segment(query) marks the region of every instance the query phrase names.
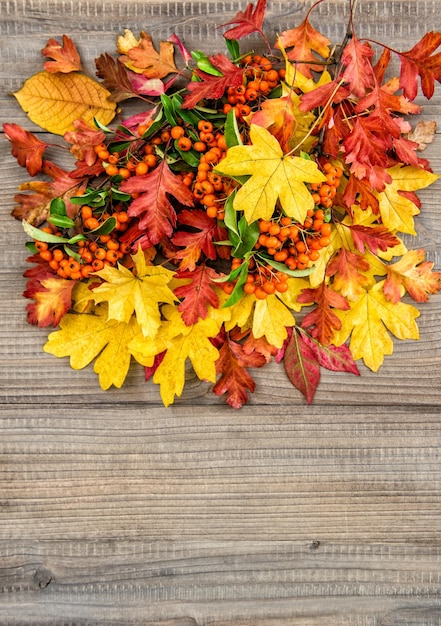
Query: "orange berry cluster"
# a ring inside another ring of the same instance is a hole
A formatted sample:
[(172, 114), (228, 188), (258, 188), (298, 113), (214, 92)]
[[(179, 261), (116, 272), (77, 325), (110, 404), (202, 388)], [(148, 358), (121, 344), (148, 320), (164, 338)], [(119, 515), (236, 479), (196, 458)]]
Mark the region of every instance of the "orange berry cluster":
[(323, 171), (326, 176), (326, 181), (318, 184), (310, 184), (310, 188), (312, 192), (312, 196), (315, 204), (320, 205), (326, 208), (330, 208), (331, 207), (338, 188), (340, 184), (340, 181), (343, 171), (340, 167), (335, 166), (328, 162), (326, 162), (323, 167)]
[(98, 157), (102, 162), (103, 167), (107, 175), (111, 177), (120, 175), (122, 179), (126, 180), (133, 175), (142, 175), (146, 174), (157, 165), (158, 158), (154, 153), (154, 145), (146, 145), (144, 149), (144, 154), (138, 156), (121, 154), (117, 152), (109, 152), (105, 144), (98, 144), (94, 149)]
[[(288, 289), (288, 274), (276, 270), (268, 264), (264, 265), (256, 262), (251, 258), (249, 262), (249, 271), (243, 289), (246, 294), (254, 294), (256, 298), (262, 300), (267, 298), (270, 294), (281, 293), (285, 293)], [(223, 283), (223, 289), (226, 294), (231, 294), (235, 287), (236, 281)], [(238, 269), (244, 260), (233, 258), (232, 263), (232, 270)]]
[(244, 76), (244, 84), (237, 87), (228, 87), (226, 94), (227, 101), (223, 107), (223, 112), (227, 113), (234, 108), (235, 116), (241, 121), (250, 114), (253, 106), (262, 96), (267, 96), (271, 90), (278, 86), (280, 80), (284, 75), (284, 71), (274, 69), (271, 61), (263, 56), (255, 54), (250, 54), (242, 59), (241, 65), (246, 68)]

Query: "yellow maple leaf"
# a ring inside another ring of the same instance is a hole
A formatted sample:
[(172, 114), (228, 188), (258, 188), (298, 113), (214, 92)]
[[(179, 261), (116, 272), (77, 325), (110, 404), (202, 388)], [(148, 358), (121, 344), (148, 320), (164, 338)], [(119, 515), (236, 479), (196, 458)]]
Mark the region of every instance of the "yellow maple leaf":
[(95, 273), (106, 282), (92, 290), (93, 300), (97, 303), (106, 301), (109, 305), (109, 319), (128, 323), (134, 312), (145, 336), (154, 337), (161, 324), (161, 312), (159, 307), (161, 303), (174, 303), (177, 299), (168, 285), (175, 273), (161, 266), (147, 265), (143, 251), (139, 248), (138, 252), (132, 256), (136, 269), (136, 275), (125, 267), (119, 264), (117, 268), (108, 266)]
[(403, 167), (398, 164), (386, 170), (392, 178), (392, 182), (386, 185), (384, 191), (378, 193), (379, 206), (383, 224), (391, 231), (397, 231), (412, 234), (416, 234), (413, 217), (420, 212), (419, 208), (407, 197), (400, 195), (398, 191), (410, 192), (425, 188), (437, 180), (440, 176), (419, 168), (409, 165)]
[(383, 290), (385, 281), (380, 281), (359, 297), (357, 301), (350, 303), (351, 308), (346, 311), (335, 309), (334, 313), (339, 317), (342, 323), (341, 329), (334, 332), (334, 345), (342, 345), (350, 337), (350, 349), (354, 359), (362, 358), (366, 366), (376, 372), (382, 364), (385, 356), (393, 353), (393, 342), (387, 330), (400, 339), (419, 339), (419, 332), (415, 319), (419, 316), (419, 312), (415, 307), (401, 302), (394, 304), (386, 300)]
[(43, 347), (44, 351), (57, 357), (70, 357), (70, 366), (76, 370), (83, 369), (96, 358), (94, 370), (99, 376), (99, 382), (102, 389), (108, 389), (111, 385), (120, 388), (125, 380), (130, 366), (131, 354), (127, 348), (127, 344), (141, 331), (134, 317), (130, 318), (129, 324), (108, 319), (105, 305), (96, 308), (96, 314), (79, 314), (69, 313), (63, 316), (60, 325), (60, 329), (49, 334), (48, 341)]
[(222, 322), (211, 318), (210, 314), (204, 319), (192, 325), (185, 325), (176, 307), (166, 305), (163, 309), (163, 313), (166, 319), (163, 323), (160, 330), (154, 338), (138, 336), (129, 344), (129, 349), (136, 359), (141, 362), (165, 351), (165, 356), (156, 370), (153, 378), (153, 382), (160, 385), (160, 393), (164, 405), (168, 406), (174, 402), (174, 398), (181, 395), (185, 384), (185, 367), (187, 359), (189, 359), (197, 376), (202, 380), (216, 382), (216, 372), (215, 363), (219, 357), (219, 352), (210, 341), (209, 337), (215, 337), (219, 332)]
[(243, 211), (249, 224), (260, 218), (267, 220), (271, 219), (278, 199), (285, 214), (302, 223), (306, 220), (307, 211), (314, 208), (314, 202), (305, 182), (318, 183), (326, 180), (314, 161), (284, 154), (276, 138), (265, 128), (252, 124), (250, 130), (251, 145), (238, 145), (229, 149), (226, 157), (216, 166), (216, 170), (224, 175), (234, 177), (250, 175), (250, 177), (236, 193), (233, 206), (236, 210)]
[(13, 94), (32, 122), (44, 129), (58, 135), (64, 135), (67, 131), (74, 130), (73, 122), (80, 118), (88, 122), (93, 122), (94, 117), (105, 126), (115, 117), (116, 103), (109, 100), (110, 93), (96, 81), (82, 74), (74, 72), (68, 74), (58, 73), (53, 74), (43, 71), (36, 74), (27, 80), (19, 91)]

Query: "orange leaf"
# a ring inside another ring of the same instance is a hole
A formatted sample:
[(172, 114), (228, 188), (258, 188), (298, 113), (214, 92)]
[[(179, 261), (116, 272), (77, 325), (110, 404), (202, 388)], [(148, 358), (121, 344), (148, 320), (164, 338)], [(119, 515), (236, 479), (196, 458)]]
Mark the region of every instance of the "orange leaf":
[(34, 176), (41, 171), (43, 164), (42, 157), (44, 152), (48, 145), (40, 140), (33, 134), (25, 130), (18, 125), (5, 123), (3, 127), (6, 137), (12, 145), (12, 154), (21, 166), (26, 168), (30, 175)]
[(418, 302), (427, 302), (429, 294), (433, 294), (441, 290), (441, 272), (432, 272), (434, 262), (424, 261), (425, 252), (422, 248), (418, 250), (411, 250), (404, 254), (402, 258), (397, 262), (391, 265), (387, 266), (388, 275), (384, 287), (384, 292), (387, 299), (394, 303), (400, 301), (400, 285), (404, 286), (411, 297)]
[(169, 74), (178, 72), (174, 62), (174, 45), (169, 42), (161, 41), (159, 45), (159, 52), (154, 48), (151, 36), (145, 32), (141, 32), (139, 44), (127, 51), (127, 57), (121, 57), (121, 61), (128, 67), (142, 73), (149, 78), (163, 78)]
[(44, 68), (47, 72), (52, 73), (62, 72), (63, 73), (69, 73), (73, 71), (80, 71), (82, 68), (80, 57), (73, 41), (66, 35), (62, 35), (62, 45), (55, 39), (49, 39), (45, 47), (42, 51), (42, 55), (55, 59), (52, 61), (46, 61), (44, 64)]
[(40, 327), (57, 326), (66, 312), (68, 311), (71, 305), (72, 290), (76, 282), (72, 280), (67, 280), (46, 274), (46, 278), (34, 279), (29, 280), (27, 287), (23, 295), (28, 298), (34, 299), (36, 301), (28, 304), (26, 308), (28, 312), (27, 321), (31, 324), (35, 324)]
[(282, 32), (280, 40), (284, 48), (293, 47), (288, 53), (288, 58), (293, 62), (298, 61), (297, 70), (309, 78), (312, 78), (311, 70), (318, 71), (322, 71), (323, 67), (317, 64), (317, 57), (312, 53), (315, 52), (324, 58), (328, 58), (330, 41), (327, 38), (312, 27), (307, 17), (298, 27)]

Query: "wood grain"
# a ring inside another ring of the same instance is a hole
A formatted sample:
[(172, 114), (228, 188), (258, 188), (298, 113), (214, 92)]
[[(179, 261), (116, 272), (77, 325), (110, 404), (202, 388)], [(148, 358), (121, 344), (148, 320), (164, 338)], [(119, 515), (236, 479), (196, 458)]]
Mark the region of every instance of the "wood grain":
[[(360, 365), (361, 377), (324, 371), (314, 406), (306, 406), (277, 363), (255, 372), (257, 389), (248, 406), (235, 413), (189, 370), (185, 392), (172, 408), (163, 409), (156, 387), (144, 381), (141, 368), (134, 366), (123, 389), (101, 392), (91, 367), (75, 373), (66, 362), (41, 352), (48, 331), (27, 325), (24, 297), (25, 237), (20, 224), (9, 217), (17, 187), (24, 179), (4, 138), (0, 137), (1, 197), (0, 226), (0, 342), (0, 624), (29, 625), (264, 626), (432, 626), (441, 624), (441, 460), (441, 295), (421, 307), (419, 342), (396, 342), (395, 351), (376, 375)], [(155, 39), (166, 38), (174, 30), (188, 45), (213, 53), (222, 47), (222, 30), (216, 29), (247, 3), (234, 1), (193, 2), (86, 0), (0, 0), (0, 122), (16, 122), (37, 132), (10, 94), (42, 66), (40, 52), (49, 37), (73, 36), (91, 73), (95, 56), (114, 49), (116, 36), (126, 28), (150, 31)], [(359, 0), (356, 13), (357, 35), (386, 42), (402, 50), (410, 49), (427, 29), (441, 30), (441, 13), (435, 0)], [(441, 269), (440, 181), (420, 193), (424, 209), (417, 219), (418, 237), (406, 239), (409, 247), (427, 247), (428, 257)], [(335, 41), (343, 35), (348, 16), (347, 0), (323, 2), (311, 16), (314, 25)], [(301, 21), (312, 2), (268, 1), (268, 32), (270, 37)], [(441, 121), (441, 89), (425, 106), (420, 119)], [(435, 171), (441, 172), (439, 138), (425, 153)]]

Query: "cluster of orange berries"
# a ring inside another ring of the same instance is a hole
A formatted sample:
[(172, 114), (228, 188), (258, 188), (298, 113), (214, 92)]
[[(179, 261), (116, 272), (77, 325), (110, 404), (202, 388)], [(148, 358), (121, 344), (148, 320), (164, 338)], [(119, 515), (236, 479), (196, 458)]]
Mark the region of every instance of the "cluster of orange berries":
[(157, 165), (158, 159), (154, 152), (154, 145), (148, 143), (145, 147), (142, 155), (136, 157), (132, 155), (128, 157), (117, 152), (110, 152), (105, 144), (98, 144), (94, 149), (98, 157), (102, 162), (103, 167), (107, 175), (111, 177), (116, 176), (120, 176), (124, 181), (134, 175), (145, 175)]
[(310, 188), (312, 192), (312, 197), (316, 205), (320, 205), (326, 208), (330, 208), (333, 204), (334, 199), (338, 188), (340, 184), (340, 181), (343, 171), (340, 167), (332, 165), (330, 162), (326, 162), (323, 167), (323, 171), (326, 176), (326, 181), (318, 184), (310, 184)]
[[(289, 287), (287, 282), (289, 277), (286, 273), (276, 270), (269, 264), (264, 265), (256, 262), (252, 257), (249, 261), (249, 271), (243, 289), (246, 294), (254, 294), (256, 298), (261, 300), (265, 299), (270, 295), (277, 293), (285, 293)], [(232, 282), (227, 282), (223, 284), (223, 289), (225, 293), (230, 294), (234, 291), (236, 281)], [(233, 257), (232, 266), (232, 270), (238, 269), (244, 260)]]
[[(102, 213), (99, 219), (93, 215), (93, 209), (88, 206), (83, 206), (80, 211), (82, 226), (82, 230), (87, 236), (89, 230), (90, 236), (84, 240), (77, 241), (74, 247), (62, 247), (58, 244), (49, 244), (43, 241), (35, 240), (35, 247), (40, 256), (59, 277), (67, 279), (79, 280), (88, 278), (91, 273), (101, 270), (106, 265), (114, 266), (128, 253), (128, 245), (118, 240), (118, 235), (127, 229), (129, 217), (124, 210), (116, 210), (111, 214), (116, 220), (116, 225), (111, 234), (93, 235), (92, 231), (98, 228), (110, 215), (106, 213)], [(62, 233), (50, 226), (42, 227), (41, 231), (62, 237)]]
[(278, 86), (285, 74), (285, 70), (275, 70), (271, 61), (263, 56), (255, 54), (250, 54), (242, 59), (241, 65), (246, 68), (244, 75), (244, 84), (237, 87), (228, 87), (226, 94), (227, 101), (223, 107), (223, 111), (226, 115), (233, 108), (236, 116), (241, 121), (251, 113), (252, 107), (262, 96), (267, 96), (271, 90)]

